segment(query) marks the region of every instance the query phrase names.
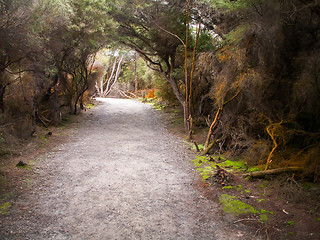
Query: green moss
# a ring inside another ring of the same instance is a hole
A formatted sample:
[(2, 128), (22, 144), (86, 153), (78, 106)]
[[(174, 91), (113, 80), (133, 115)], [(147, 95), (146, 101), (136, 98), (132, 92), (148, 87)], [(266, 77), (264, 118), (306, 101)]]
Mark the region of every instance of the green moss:
[(252, 207), (252, 206), (245, 203), (239, 200), (234, 196), (233, 196), (226, 194), (222, 194), (219, 198), (219, 200), (223, 207), (223, 210), (228, 213), (233, 213), (231, 214), (237, 215), (249, 213), (255, 214), (259, 212)]
[(199, 171), (203, 181), (207, 180), (209, 177), (213, 175), (213, 168), (209, 166), (205, 166), (207, 167), (201, 168), (196, 169)]
[(261, 209), (260, 212), (261, 214), (259, 215), (261, 223), (262, 222), (267, 222), (269, 218), (269, 215), (273, 215), (274, 213), (270, 211), (263, 209)]
[(196, 159), (193, 159), (192, 162), (195, 166), (200, 167), (204, 164), (207, 163), (209, 158), (205, 156), (197, 156)]
[(260, 221), (265, 222), (269, 221), (268, 220), (268, 215), (264, 214), (261, 214), (260, 217)]
[[(200, 151), (204, 149), (204, 145), (202, 144), (198, 144), (198, 147)], [(191, 147), (195, 150), (196, 150), (196, 147), (195, 146)]]
[(246, 169), (246, 166), (244, 162), (242, 161), (237, 161), (227, 160), (219, 164), (222, 167), (235, 169), (239, 170), (244, 169)]
[(214, 171), (215, 167), (216, 169), (216, 164), (212, 161), (210, 161), (210, 157), (204, 156), (197, 156), (196, 159), (192, 160), (192, 163), (197, 167), (197, 171), (199, 171), (199, 172), (202, 177), (202, 181), (204, 181), (208, 179), (209, 177), (213, 175)]
[(286, 226), (289, 227), (290, 226), (294, 226), (294, 221), (292, 220), (290, 221), (288, 221)]
[(258, 200), (256, 201), (260, 203), (266, 201), (265, 199), (255, 199)]
[(261, 168), (257, 167), (247, 167), (249, 168), (245, 171), (250, 172), (261, 171)]
[(247, 193), (250, 193), (251, 191), (247, 189), (243, 190)]
[[(195, 144), (188, 141), (184, 141), (184, 143), (186, 143), (191, 149), (196, 150), (197, 150)], [(204, 149), (204, 145), (200, 144), (198, 144), (198, 147), (200, 151)]]
[(262, 209), (259, 211), (263, 214), (267, 213), (273, 215), (274, 213), (274, 212), (263, 209)]
[(4, 204), (0, 205), (0, 214), (8, 214), (7, 210), (11, 207), (11, 203), (9, 202), (5, 202)]
[(248, 167), (245, 162), (246, 161), (238, 160), (227, 160), (225, 161), (218, 164), (218, 165), (224, 168), (228, 168), (232, 171), (233, 170), (243, 171), (250, 172), (262, 170), (260, 168), (256, 167)]
[(225, 186), (221, 189), (233, 189), (235, 187), (233, 186)]
[(320, 221), (320, 218), (317, 218), (317, 221)]
[[(204, 169), (209, 169), (206, 167), (210, 167), (210, 168), (211, 173), (215, 168), (216, 170), (216, 165), (217, 165), (225, 169), (230, 172), (234, 171), (247, 171), (248, 167), (246, 165), (244, 161), (238, 160), (232, 161), (234, 160), (226, 160), (224, 156), (220, 155), (213, 155), (209, 156), (199, 156), (195, 158), (197, 159), (192, 160), (192, 162), (198, 169), (203, 176), (203, 174), (202, 173)], [(189, 145), (192, 149), (195, 149), (195, 145), (191, 143), (186, 141), (184, 142)], [(237, 188), (238, 192), (239, 191), (243, 190), (243, 186), (239, 185)], [(200, 149), (204, 147), (203, 145), (198, 145)], [(206, 173), (205, 176), (207, 176)]]

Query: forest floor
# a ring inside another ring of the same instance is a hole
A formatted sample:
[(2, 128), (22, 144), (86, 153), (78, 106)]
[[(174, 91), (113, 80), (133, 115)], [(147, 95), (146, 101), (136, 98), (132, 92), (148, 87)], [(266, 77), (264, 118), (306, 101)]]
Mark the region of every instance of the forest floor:
[[(198, 156), (187, 143), (183, 143), (183, 126), (178, 108), (172, 108), (157, 112), (151, 105), (131, 100), (115, 99), (101, 99), (96, 102), (95, 106), (77, 117), (72, 116), (60, 127), (49, 129), (40, 129), (32, 142), (24, 142), (24, 147), (17, 147), (13, 156), (0, 160), (0, 239), (218, 239), (319, 239), (320, 233), (319, 209), (317, 205), (319, 194), (317, 186), (313, 185), (308, 189), (297, 187), (294, 181), (259, 180), (251, 181), (235, 176), (228, 186), (209, 181), (203, 182), (191, 160)], [(223, 208), (221, 195), (236, 197), (238, 205), (255, 211), (240, 215), (227, 211), (228, 205)], [(199, 129), (196, 136), (198, 142), (202, 142), (206, 129)], [(19, 160), (29, 164), (22, 168), (15, 167)], [(277, 191), (281, 188), (287, 191)]]
[[(221, 215), (227, 222), (232, 222), (235, 224), (244, 224), (251, 227), (257, 233), (264, 234), (264, 239), (311, 240), (320, 240), (320, 183), (311, 182), (296, 174), (287, 174), (266, 176), (265, 178), (255, 179), (246, 178), (245, 175), (251, 167), (246, 165), (244, 161), (236, 157), (220, 155), (201, 156), (201, 153), (192, 161), (195, 165), (195, 169), (202, 178), (194, 186), (208, 199), (219, 204), (223, 212)], [(185, 132), (183, 122), (183, 111), (178, 107), (169, 107), (162, 110), (160, 115), (167, 126), (168, 130), (181, 138), (185, 137)], [(206, 139), (208, 131), (208, 127), (201, 124), (194, 127), (194, 133), (193, 138), (198, 143), (204, 143)], [(215, 176), (216, 170), (212, 173), (206, 173), (206, 166), (213, 166), (217, 164), (223, 167), (227, 174), (226, 179), (221, 179), (221, 175)], [(189, 150), (194, 151), (196, 150), (193, 144), (189, 143)], [(202, 160), (203, 164), (199, 164)]]

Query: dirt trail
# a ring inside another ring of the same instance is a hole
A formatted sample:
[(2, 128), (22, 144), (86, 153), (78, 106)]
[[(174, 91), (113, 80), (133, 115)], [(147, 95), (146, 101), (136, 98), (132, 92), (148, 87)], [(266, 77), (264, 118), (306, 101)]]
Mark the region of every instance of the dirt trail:
[[(219, 207), (214, 203), (206, 199), (194, 188), (192, 167), (188, 162), (191, 158), (192, 153), (188, 153), (179, 139), (171, 135), (160, 122), (149, 105), (132, 100), (110, 99), (98, 99), (102, 103), (90, 111), (85, 118), (84, 124), (80, 125), (78, 129), (72, 130), (73, 134), (70, 141), (58, 147), (40, 158), (35, 169), (36, 180), (31, 185), (29, 190), (19, 198), (13, 207), (13, 211), (0, 222), (0, 239), (229, 239), (251, 239), (242, 229), (231, 229), (227, 223), (223, 223), (218, 215)], [(6, 218), (12, 219), (5, 224)]]

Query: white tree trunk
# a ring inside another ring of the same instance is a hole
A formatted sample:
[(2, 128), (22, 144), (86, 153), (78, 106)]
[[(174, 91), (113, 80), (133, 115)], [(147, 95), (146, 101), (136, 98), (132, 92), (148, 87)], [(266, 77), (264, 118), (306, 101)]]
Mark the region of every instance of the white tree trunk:
[(111, 78), (108, 82), (106, 90), (104, 92), (103, 96), (106, 97), (110, 92), (115, 84), (118, 80), (119, 75), (121, 70), (121, 65), (123, 58), (123, 56), (121, 56), (120, 60), (119, 60), (117, 69), (114, 79), (113, 83), (111, 80)]

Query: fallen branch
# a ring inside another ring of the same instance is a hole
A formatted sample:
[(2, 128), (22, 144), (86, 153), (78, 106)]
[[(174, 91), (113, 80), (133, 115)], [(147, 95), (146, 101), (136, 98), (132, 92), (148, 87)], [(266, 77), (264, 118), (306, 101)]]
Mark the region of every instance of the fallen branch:
[[(131, 93), (132, 92), (125, 92), (117, 88), (114, 89), (117, 90), (120, 94), (121, 96), (129, 99), (134, 99), (137, 97), (135, 95)], [(129, 96), (129, 94), (130, 94), (134, 95), (133, 97)]]
[(247, 218), (249, 219), (241, 219), (233, 222), (234, 224), (244, 221), (255, 221), (262, 222), (258, 219), (251, 219)]
[(296, 172), (302, 172), (303, 170), (303, 168), (301, 167), (287, 167), (285, 168), (281, 168), (269, 170), (259, 171), (248, 173), (243, 175), (245, 176), (249, 176), (253, 178), (263, 178), (270, 175), (276, 175), (284, 173), (286, 173), (291, 172), (289, 173)]

